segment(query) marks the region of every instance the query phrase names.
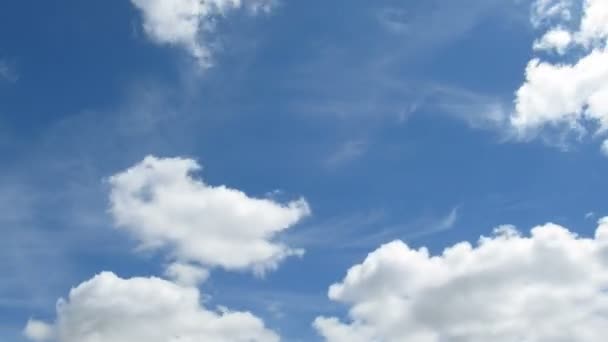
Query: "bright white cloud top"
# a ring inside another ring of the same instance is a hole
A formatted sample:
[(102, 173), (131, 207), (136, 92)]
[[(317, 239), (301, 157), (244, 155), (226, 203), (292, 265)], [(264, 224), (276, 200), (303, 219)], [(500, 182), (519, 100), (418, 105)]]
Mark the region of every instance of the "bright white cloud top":
[(141, 11), (143, 18), (143, 30), (151, 40), (159, 44), (179, 46), (186, 49), (198, 62), (203, 67), (209, 67), (212, 63), (212, 42), (209, 37), (214, 33), (217, 19), (227, 16), (231, 12), (245, 7), (255, 13), (259, 11), (268, 11), (272, 6), (273, 0), (131, 0), (134, 6)]
[(24, 331), (25, 335), (35, 342), (51, 341), (66, 342), (131, 342), (135, 341), (158, 342), (196, 342), (200, 341), (219, 342), (279, 342), (279, 336), (266, 328), (261, 320), (247, 312), (211, 311), (201, 306), (200, 292), (195, 287), (184, 287), (159, 278), (142, 278), (122, 279), (111, 273), (105, 272), (71, 290), (68, 299), (59, 301), (57, 307), (57, 319), (53, 325), (33, 320), (29, 322)]
[[(515, 109), (510, 121), (520, 137), (526, 139), (537, 135), (545, 128), (550, 127), (567, 132), (573, 132), (579, 136), (592, 132), (596, 134), (604, 134), (608, 128), (608, 2), (604, 0), (569, 1), (565, 0), (537, 0), (533, 8), (533, 23), (538, 27), (548, 28), (546, 32), (534, 45), (535, 50), (555, 51), (561, 56), (556, 63), (554, 57), (550, 62), (537, 57), (531, 60), (526, 69), (525, 81), (516, 94)], [(577, 4), (581, 4), (582, 10), (578, 10)]]
[(24, 330), (24, 335), (33, 341), (74, 342), (98, 342), (103, 341), (124, 342), (141, 341), (156, 342), (235, 341), (274, 342), (279, 340), (278, 335), (265, 328), (263, 321), (247, 312), (211, 311), (202, 306), (200, 293), (196, 285), (209, 277), (208, 268), (216, 266), (231, 270), (250, 269), (260, 273), (276, 267), (285, 257), (303, 252), (272, 241), (276, 234), (292, 226), (311, 212), (304, 198), (283, 205), (268, 199), (251, 198), (240, 191), (221, 186), (212, 187), (191, 175), (201, 167), (194, 160), (181, 158), (158, 158), (150, 156), (134, 166), (109, 178), (110, 190), (110, 210), (118, 227), (131, 233), (141, 244), (143, 249), (162, 249), (170, 254), (171, 262), (164, 273), (170, 280), (153, 277), (123, 279), (110, 272), (104, 272), (72, 289), (67, 299), (58, 300), (56, 321), (51, 324), (36, 320), (30, 320)]
[(510, 226), (498, 228), (493, 237), (483, 237), (476, 246), (463, 242), (446, 249), (441, 255), (432, 256), (424, 247), (416, 251), (399, 241), (386, 244), (368, 256), (364, 262), (351, 268), (343, 282), (330, 286), (329, 298), (350, 305), (350, 322), (345, 323), (336, 318), (317, 318), (313, 326), (330, 342), (359, 341), (382, 341), (389, 342), (406, 341), (429, 342), (452, 341), (482, 342), (489, 341), (507, 342), (518, 341), (539, 342), (572, 341), (599, 342), (604, 340), (608, 330), (608, 217), (600, 220), (594, 238), (582, 238), (561, 226), (550, 224), (533, 228), (530, 236), (523, 236)]
[[(277, 234), (293, 226), (311, 212), (307, 203), (303, 198), (284, 204), (278, 203), (270, 199), (253, 198), (240, 191), (222, 186), (211, 186), (193, 177), (192, 173), (201, 169), (195, 160), (179, 158), (157, 158), (149, 155), (141, 163), (111, 177), (110, 210), (118, 227), (130, 233), (140, 242), (143, 249), (161, 249), (170, 253), (170, 258), (181, 264), (193, 264), (204, 267), (220, 267), (230, 270), (252, 270), (258, 274), (275, 268), (287, 256), (300, 255), (304, 252), (274, 241)], [(174, 268), (175, 272), (183, 274), (185, 267)]]

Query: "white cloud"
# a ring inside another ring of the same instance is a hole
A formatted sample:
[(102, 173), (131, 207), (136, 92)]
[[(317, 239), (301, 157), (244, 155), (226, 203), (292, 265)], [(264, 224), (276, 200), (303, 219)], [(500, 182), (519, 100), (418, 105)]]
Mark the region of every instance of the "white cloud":
[(482, 342), (489, 341), (517, 341), (540, 342), (571, 341), (601, 342), (608, 330), (608, 217), (600, 220), (594, 238), (582, 238), (560, 226), (551, 223), (533, 228), (530, 236), (523, 236), (511, 226), (500, 226), (492, 237), (482, 237), (476, 247), (464, 241), (446, 249), (439, 255), (431, 255), (426, 248), (415, 250), (399, 240), (385, 245), (369, 255), (364, 262), (351, 268), (342, 282), (332, 285), (329, 290), (330, 299), (350, 305), (349, 322), (343, 322), (336, 318), (318, 317), (313, 324), (317, 330), (329, 342), (362, 341), (406, 341), (429, 342), (452, 341)]
[(512, 125), (523, 135), (535, 132), (547, 125), (566, 125), (569, 129), (584, 131), (583, 120), (595, 120), (600, 124), (602, 131), (608, 127), (608, 102), (604, 98), (608, 91), (608, 50), (596, 50), (581, 59), (575, 65), (557, 65), (535, 59), (530, 62), (526, 70), (526, 81), (517, 92), (516, 106), (515, 113), (511, 118)]
[(608, 3), (604, 0), (585, 0), (584, 5), (584, 11), (579, 32), (577, 33), (579, 42), (587, 46), (591, 45), (595, 43), (604, 44), (603, 40), (608, 39)]
[[(509, 120), (519, 138), (526, 139), (539, 135), (547, 128), (553, 128), (568, 134), (573, 132), (580, 137), (588, 133), (603, 134), (608, 128), (608, 48), (607, 44), (608, 34), (608, 3), (604, 0), (555, 1), (549, 0), (537, 0), (533, 7), (533, 22), (542, 23), (549, 27), (547, 32), (533, 45), (536, 50), (554, 50), (563, 56), (563, 60), (550, 62), (537, 57), (531, 60), (526, 68), (525, 83), (516, 91), (515, 109)], [(580, 17), (578, 27), (570, 30), (573, 13), (577, 13)], [(582, 10), (573, 11), (579, 3)]]
[(267, 329), (260, 319), (247, 312), (234, 312), (223, 310), (219, 312), (211, 311), (201, 306), (200, 292), (195, 287), (184, 287), (159, 278), (140, 278), (122, 279), (111, 273), (102, 273), (72, 289), (67, 300), (59, 299), (57, 306), (57, 318), (53, 325), (31, 320), (26, 328), (26, 335), (35, 341), (47, 341), (51, 335), (47, 332), (54, 331), (52, 341), (63, 342), (131, 342), (135, 341), (158, 342), (196, 342), (200, 341), (219, 342), (227, 341), (238, 342), (275, 342), (280, 340), (275, 333)]
[(46, 323), (36, 320), (30, 319), (24, 329), (23, 334), (29, 339), (36, 342), (44, 342), (53, 340), (55, 338), (55, 334), (54, 327)]
[(209, 271), (194, 265), (181, 263), (173, 263), (166, 268), (165, 275), (177, 283), (186, 286), (194, 286), (207, 280), (209, 276)]
[(532, 6), (531, 20), (533, 25), (538, 26), (544, 25), (552, 20), (569, 21), (572, 17), (571, 9), (573, 0), (536, 0)]
[(282, 204), (269, 199), (250, 198), (243, 192), (223, 186), (211, 186), (192, 176), (193, 172), (200, 170), (200, 166), (193, 159), (173, 158), (157, 158), (149, 155), (141, 162), (127, 170), (111, 177), (110, 210), (118, 227), (128, 232), (138, 240), (142, 249), (169, 251), (171, 260), (184, 264), (195, 264), (202, 267), (222, 267), (228, 270), (241, 270), (250, 269), (257, 273), (276, 268), (283, 259), (289, 256), (302, 254), (303, 250), (293, 249), (274, 240), (277, 234), (293, 226), (310, 213), (308, 203), (303, 199)]
[(605, 139), (601, 146), (601, 150), (604, 155), (607, 156), (608, 156), (608, 138), (606, 141)]
[(572, 42), (572, 37), (570, 32), (561, 28), (555, 28), (547, 32), (541, 39), (534, 42), (534, 50), (554, 50), (560, 54), (564, 54), (569, 46)]
[(153, 41), (159, 44), (163, 44), (180, 46), (188, 50), (196, 59), (202, 67), (209, 67), (212, 63), (212, 49), (209, 35), (215, 31), (215, 24), (218, 18), (224, 17), (231, 12), (245, 7), (253, 12), (270, 10), (273, 4), (273, 0), (130, 0), (141, 11), (143, 18), (143, 28), (148, 37)]

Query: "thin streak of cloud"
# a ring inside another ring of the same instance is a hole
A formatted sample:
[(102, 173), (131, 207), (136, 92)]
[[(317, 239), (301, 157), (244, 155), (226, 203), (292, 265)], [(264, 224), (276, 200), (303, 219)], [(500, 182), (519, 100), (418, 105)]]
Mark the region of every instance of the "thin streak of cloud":
[(353, 161), (361, 157), (365, 154), (368, 149), (368, 143), (365, 141), (354, 140), (350, 140), (342, 144), (334, 151), (327, 157), (324, 163), (327, 168), (333, 169), (342, 165)]
[(311, 247), (339, 249), (364, 249), (372, 247), (398, 239), (411, 240), (447, 231), (455, 228), (460, 216), (460, 209), (457, 205), (445, 215), (437, 217), (424, 216), (402, 223), (395, 223), (389, 222), (390, 217), (386, 212), (377, 210), (362, 214), (339, 217), (307, 227), (302, 227), (286, 237), (287, 241), (306, 247)]
[(453, 228), (457, 221), (459, 216), (459, 209), (460, 208), (456, 207), (452, 209), (448, 215), (438, 222), (437, 226), (433, 229), (433, 232), (437, 232), (449, 230)]

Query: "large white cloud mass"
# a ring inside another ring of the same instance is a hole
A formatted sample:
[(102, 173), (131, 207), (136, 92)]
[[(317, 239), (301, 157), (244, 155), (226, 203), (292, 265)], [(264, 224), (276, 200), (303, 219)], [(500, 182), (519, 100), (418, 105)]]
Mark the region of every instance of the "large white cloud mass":
[(574, 132), (578, 137), (590, 132), (597, 134), (604, 134), (608, 128), (608, 1), (602, 0), (536, 0), (533, 9), (533, 23), (540, 28), (546, 28), (546, 32), (534, 45), (535, 50), (544, 50), (548, 53), (557, 52), (550, 60), (536, 57), (530, 61), (526, 69), (525, 80), (516, 93), (515, 106), (510, 122), (520, 138), (526, 139), (536, 136), (548, 127), (557, 129), (567, 134)]
[[(201, 167), (194, 160), (181, 158), (159, 158), (148, 156), (140, 163), (110, 178), (110, 210), (118, 227), (130, 233), (140, 242), (143, 249), (161, 249), (170, 253), (170, 258), (177, 263), (168, 270), (176, 278), (193, 278), (191, 265), (206, 267), (222, 267), (228, 270), (239, 270), (250, 269), (257, 273), (276, 268), (279, 262), (291, 255), (297, 255), (304, 252), (274, 241), (277, 234), (291, 227), (311, 212), (307, 202), (302, 199), (283, 204), (267, 199), (251, 198), (241, 191), (221, 186), (211, 186), (191, 175)], [(204, 274), (193, 277), (204, 278)]]
[(332, 342), (375, 341), (396, 342), (401, 341), (434, 342), (450, 341), (483, 342), (491, 341), (504, 342), (522, 341), (531, 342), (603, 342), (608, 332), (608, 217), (600, 220), (594, 238), (582, 238), (565, 228), (554, 224), (533, 227), (530, 236), (523, 236), (510, 226), (499, 227), (492, 237), (482, 237), (476, 246), (463, 242), (446, 249), (439, 255), (432, 255), (424, 248), (414, 250), (401, 241), (389, 243), (370, 254), (363, 263), (351, 268), (342, 282), (330, 286), (329, 298), (350, 305), (348, 323), (335, 318), (318, 317), (313, 325), (326, 340)]
[(55, 323), (50, 324), (37, 320), (29, 320), (23, 334), (32, 341), (75, 342), (185, 342), (214, 341), (273, 342), (280, 340), (277, 334), (265, 328), (263, 321), (247, 312), (211, 311), (202, 306), (200, 293), (196, 285), (209, 277), (209, 268), (216, 266), (231, 270), (250, 269), (260, 273), (275, 267), (284, 257), (302, 252), (273, 241), (276, 234), (292, 226), (311, 211), (303, 198), (283, 205), (268, 199), (252, 198), (240, 191), (221, 186), (212, 187), (191, 175), (201, 167), (193, 160), (181, 158), (158, 158), (150, 156), (134, 166), (109, 178), (110, 192), (110, 211), (118, 227), (131, 233), (144, 249), (161, 249), (170, 255), (165, 274), (171, 281), (155, 277), (123, 279), (110, 272), (104, 272), (72, 289), (67, 299), (58, 300)]
[(132, 4), (141, 11), (143, 18), (143, 28), (148, 37), (156, 43), (180, 46), (188, 50), (197, 60), (201, 66), (206, 67), (212, 65), (211, 47), (208, 35), (213, 34), (215, 22), (218, 18), (226, 16), (229, 12), (245, 7), (255, 12), (262, 10), (267, 12), (271, 7), (274, 0), (131, 0)]
[(136, 341), (155, 342), (275, 342), (280, 340), (276, 334), (266, 328), (261, 320), (247, 312), (212, 311), (205, 309), (202, 305), (199, 291), (193, 287), (186, 287), (158, 278), (140, 278), (122, 279), (111, 273), (100, 274), (71, 290), (68, 299), (58, 301), (56, 322), (52, 325), (31, 319), (23, 333), (33, 341), (82, 342), (132, 342)]

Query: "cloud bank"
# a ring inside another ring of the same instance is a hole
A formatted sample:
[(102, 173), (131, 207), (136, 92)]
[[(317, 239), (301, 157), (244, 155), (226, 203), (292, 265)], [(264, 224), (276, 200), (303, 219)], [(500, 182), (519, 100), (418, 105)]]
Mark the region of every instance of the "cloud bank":
[(594, 238), (582, 238), (565, 228), (554, 224), (533, 227), (530, 236), (524, 236), (510, 226), (497, 227), (494, 236), (481, 238), (476, 247), (464, 241), (446, 249), (439, 255), (431, 255), (426, 248), (415, 250), (399, 240), (382, 246), (368, 256), (364, 262), (351, 268), (342, 282), (332, 285), (329, 290), (329, 298), (350, 306), (348, 323), (334, 317), (318, 317), (313, 325), (328, 342), (359, 341), (416, 341), (425, 342), (458, 341), (478, 342), (487, 341), (519, 341), (540, 342), (575, 341), (600, 342), (608, 331), (608, 221), (608, 217), (600, 220)]

